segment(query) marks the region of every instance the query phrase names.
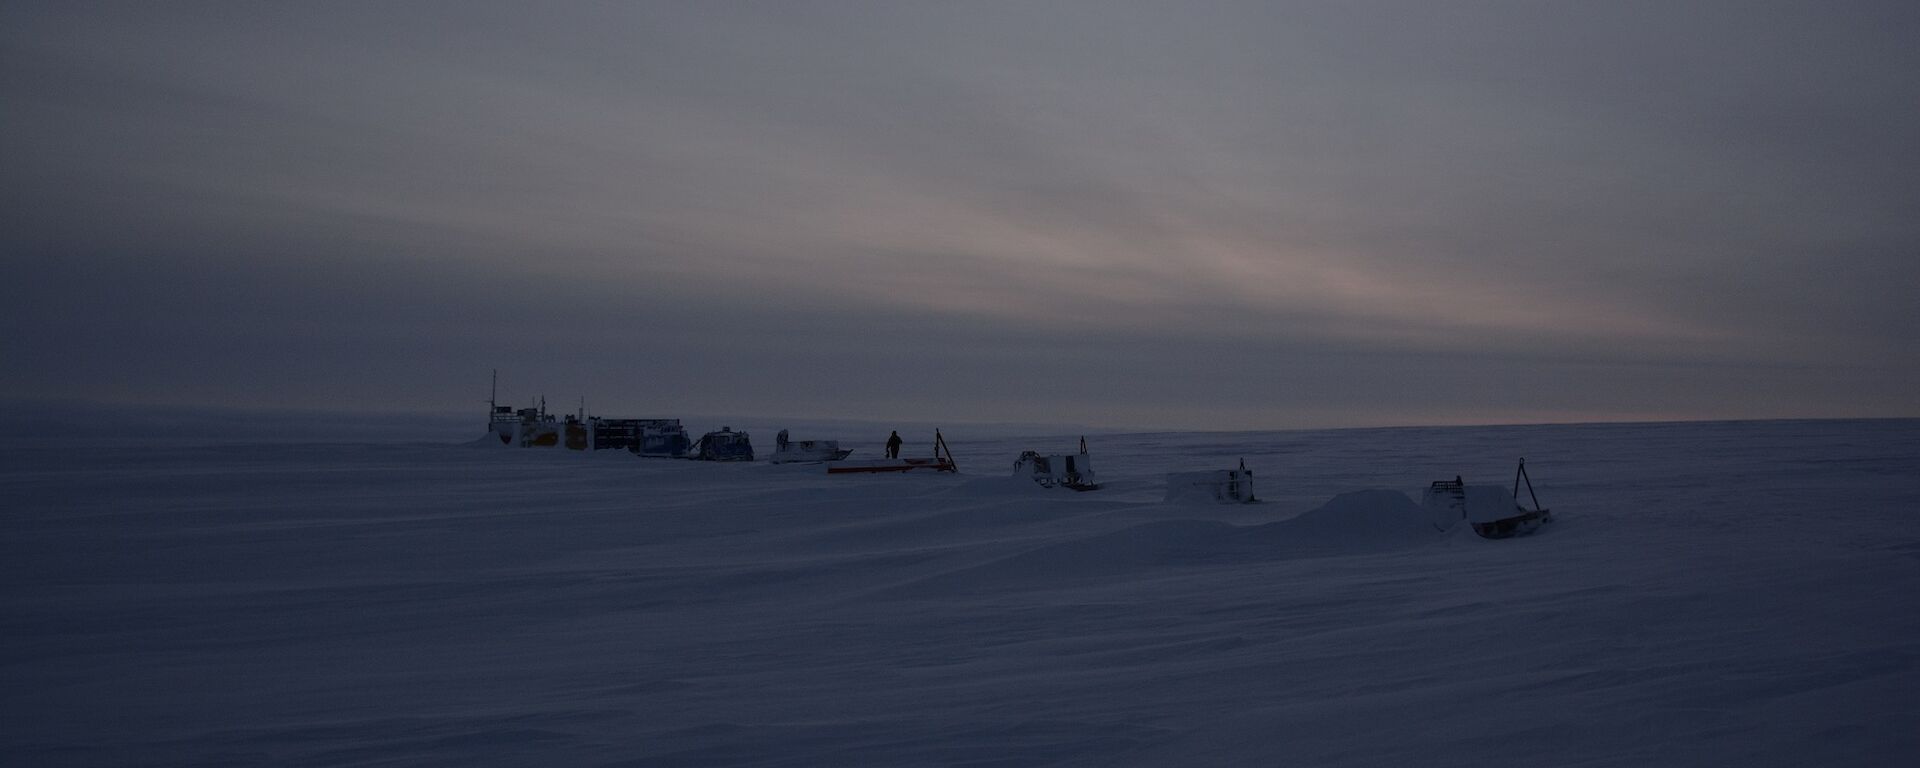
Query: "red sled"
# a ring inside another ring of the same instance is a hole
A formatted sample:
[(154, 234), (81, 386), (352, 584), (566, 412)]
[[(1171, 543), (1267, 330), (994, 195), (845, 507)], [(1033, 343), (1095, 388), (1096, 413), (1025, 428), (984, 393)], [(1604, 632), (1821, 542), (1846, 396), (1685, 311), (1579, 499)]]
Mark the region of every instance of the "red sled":
[(946, 472), (958, 472), (952, 460), (942, 458), (911, 458), (892, 460), (848, 461), (836, 462), (828, 465), (827, 474), (905, 472), (920, 469), (927, 469)]
[(827, 474), (906, 472), (917, 470), (928, 470), (957, 473), (957, 467), (940, 431), (936, 430), (934, 458), (913, 458), (834, 462), (827, 466)]

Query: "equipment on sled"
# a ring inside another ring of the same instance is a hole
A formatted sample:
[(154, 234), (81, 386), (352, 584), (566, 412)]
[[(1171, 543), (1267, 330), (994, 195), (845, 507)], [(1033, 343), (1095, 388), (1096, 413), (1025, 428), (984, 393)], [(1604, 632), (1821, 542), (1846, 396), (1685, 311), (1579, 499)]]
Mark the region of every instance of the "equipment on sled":
[(1057, 455), (1043, 456), (1032, 450), (1024, 451), (1014, 463), (1014, 476), (1029, 474), (1035, 482), (1044, 487), (1065, 487), (1077, 491), (1097, 490), (1100, 486), (1091, 465), (1084, 435), (1080, 440), (1078, 455)]
[(566, 434), (568, 447), (573, 447), (584, 436), (570, 417), (565, 429), (556, 417), (547, 411), (544, 396), (539, 399), (537, 406), (515, 409), (508, 405), (500, 405), (497, 400), (497, 370), (493, 378), (494, 395), (490, 396), (488, 431), (501, 445), (523, 447), (557, 447), (563, 444), (562, 436)]
[(488, 434), (501, 445), (525, 447), (562, 447), (574, 450), (627, 450), (642, 456), (684, 457), (690, 446), (688, 435), (678, 419), (648, 419), (606, 418), (587, 415), (583, 397), (577, 414), (555, 414), (548, 411), (544, 396), (529, 407), (517, 409), (498, 403), (497, 370), (493, 373), (493, 389), (489, 399)]
[(787, 430), (783, 429), (776, 435), (776, 451), (768, 458), (771, 463), (818, 462), (838, 461), (845, 458), (852, 453), (851, 449), (840, 449), (836, 440), (827, 440), (789, 441)]
[(637, 441), (629, 448), (633, 453), (645, 457), (668, 457), (681, 458), (686, 456), (692, 444), (684, 427), (679, 419), (637, 419)]
[(916, 458), (882, 459), (859, 461), (835, 461), (829, 464), (826, 471), (830, 474), (906, 472), (917, 470), (928, 470), (957, 473), (957, 465), (940, 431), (936, 429), (933, 458)]
[(734, 432), (728, 427), (723, 427), (720, 431), (707, 433), (699, 441), (691, 458), (710, 461), (754, 461), (754, 456), (748, 433), (742, 432)]
[(1164, 501), (1171, 502), (1186, 499), (1209, 499), (1221, 503), (1253, 503), (1258, 501), (1253, 492), (1253, 475), (1242, 458), (1237, 469), (1173, 473), (1168, 474)]
[[(1432, 516), (1433, 526), (1442, 531), (1448, 530), (1461, 519), (1467, 520), (1482, 538), (1497, 539), (1532, 533), (1551, 519), (1551, 511), (1540, 506), (1521, 458), (1512, 490), (1498, 486), (1467, 486), (1459, 476), (1452, 480), (1435, 481), (1424, 491), (1422, 503)], [(1534, 507), (1530, 510), (1517, 503), (1517, 491), (1524, 480)]]
[(593, 448), (598, 449), (624, 449), (642, 457), (685, 457), (691, 443), (679, 419), (602, 418), (593, 417), (588, 420), (593, 426)]

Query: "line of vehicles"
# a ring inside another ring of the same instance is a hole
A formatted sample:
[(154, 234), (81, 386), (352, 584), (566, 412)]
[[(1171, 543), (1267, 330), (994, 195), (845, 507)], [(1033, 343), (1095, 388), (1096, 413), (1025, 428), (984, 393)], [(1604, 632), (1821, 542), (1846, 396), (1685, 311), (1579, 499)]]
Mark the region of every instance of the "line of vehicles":
[[(679, 418), (606, 418), (587, 415), (583, 404), (575, 414), (554, 414), (547, 409), (544, 398), (526, 408), (517, 409), (497, 403), (497, 372), (495, 396), (489, 402), (488, 439), (505, 446), (581, 450), (626, 450), (639, 456), (747, 463), (757, 460), (749, 434), (724, 426), (693, 441)], [(1468, 521), (1476, 533), (1485, 538), (1504, 538), (1531, 533), (1552, 519), (1550, 511), (1540, 506), (1522, 459), (1511, 491), (1501, 487), (1468, 486), (1459, 478), (1433, 483), (1424, 493), (1420, 505), (1429, 511), (1437, 529), (1444, 531), (1460, 520)], [(847, 461), (853, 450), (841, 448), (836, 440), (791, 440), (785, 429), (779, 431), (770, 463), (825, 463), (829, 474), (891, 473), (916, 471), (959, 472), (943, 436), (936, 429), (933, 456)], [(1014, 477), (1026, 476), (1042, 487), (1089, 491), (1102, 488), (1092, 467), (1086, 439), (1082, 436), (1076, 453), (1044, 455), (1029, 449), (1014, 461)], [(1167, 478), (1167, 501), (1210, 498), (1219, 503), (1254, 503), (1253, 474), (1242, 460), (1236, 469), (1169, 474)], [(1523, 481), (1534, 506), (1529, 510), (1517, 501)]]
[[(504, 446), (530, 448), (558, 448), (583, 451), (625, 450), (640, 456), (729, 462), (757, 460), (749, 434), (726, 426), (693, 440), (681, 420), (670, 418), (611, 418), (587, 415), (583, 402), (577, 413), (557, 414), (548, 409), (544, 397), (525, 408), (516, 408), (498, 403), (496, 371), (494, 393), (490, 398), (486, 441), (494, 441)], [(853, 451), (841, 448), (835, 440), (790, 440), (786, 429), (777, 435), (774, 453), (766, 459), (774, 463), (803, 462), (834, 462), (847, 458)]]
[[(583, 407), (578, 413), (559, 415), (548, 411), (543, 400), (537, 405), (519, 409), (492, 404), (487, 436), (505, 446), (531, 448), (560, 448), (583, 451), (606, 450), (625, 450), (640, 456), (719, 461), (752, 461), (756, 459), (749, 434), (724, 427), (694, 440), (678, 418), (608, 418), (586, 415)], [(839, 449), (836, 441), (788, 441), (783, 429), (772, 461), (830, 461), (845, 457), (850, 452)]]

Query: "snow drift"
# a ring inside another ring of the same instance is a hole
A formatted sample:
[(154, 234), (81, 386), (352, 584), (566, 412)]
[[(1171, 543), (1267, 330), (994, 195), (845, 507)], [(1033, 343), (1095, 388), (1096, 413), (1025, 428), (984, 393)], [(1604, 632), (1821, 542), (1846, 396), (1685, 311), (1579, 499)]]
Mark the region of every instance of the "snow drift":
[[(644, 460), (626, 456), (405, 445), (26, 443), (0, 443), (0, 719), (0, 756), (17, 765), (1281, 765), (1908, 765), (1920, 760), (1920, 615), (1899, 608), (1920, 588), (1920, 421), (1859, 421), (1526, 427), (1101, 436), (1102, 491), (1074, 495), (988, 474), (828, 476), (816, 467)], [(1537, 490), (1562, 519), (1532, 537), (1489, 542), (1460, 526), (1441, 534), (1408, 495), (1440, 476), (1500, 481), (1523, 450)], [(1165, 503), (1160, 477), (1230, 465), (1243, 455), (1260, 474), (1262, 504)], [(957, 443), (961, 467), (1003, 467), (1031, 438)]]

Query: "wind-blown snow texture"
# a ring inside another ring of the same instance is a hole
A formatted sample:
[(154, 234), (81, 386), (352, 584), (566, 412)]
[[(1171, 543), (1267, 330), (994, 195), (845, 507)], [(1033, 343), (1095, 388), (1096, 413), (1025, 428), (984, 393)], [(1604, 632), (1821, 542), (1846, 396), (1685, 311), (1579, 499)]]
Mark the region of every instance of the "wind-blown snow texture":
[[(1107, 489), (1078, 495), (1005, 478), (1020, 449), (1061, 450), (1073, 439), (956, 442), (963, 475), (827, 476), (816, 466), (726, 465), (450, 445), (139, 445), (6, 443), (0, 474), (5, 530), (0, 542), (0, 761), (10, 765), (1698, 765), (1915, 765), (1920, 746), (1920, 421), (1857, 421), (1565, 426), (1097, 436), (1091, 445)], [(1498, 542), (1434, 530), (1404, 496), (1441, 477), (1504, 486), (1521, 455), (1556, 521), (1536, 536)], [(1162, 504), (1164, 472), (1232, 467), (1242, 456), (1258, 474), (1259, 505)], [(879, 435), (820, 434), (872, 452)]]

